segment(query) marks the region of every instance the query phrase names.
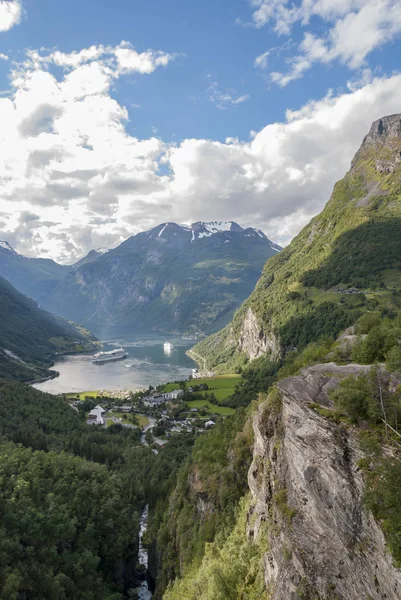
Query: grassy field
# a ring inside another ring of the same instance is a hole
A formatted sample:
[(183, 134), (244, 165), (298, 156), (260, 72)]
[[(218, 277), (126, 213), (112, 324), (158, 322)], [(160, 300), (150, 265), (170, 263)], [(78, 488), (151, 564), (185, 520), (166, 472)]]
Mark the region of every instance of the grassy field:
[(143, 415), (135, 414), (134, 415), (137, 419), (140, 427), (143, 428), (148, 425), (149, 421), (147, 417)]
[(149, 422), (148, 418), (146, 416), (133, 413), (128, 413), (114, 412), (114, 411), (107, 414), (111, 416), (113, 416), (117, 418), (122, 419), (122, 422), (125, 423), (131, 424), (130, 418), (131, 416), (136, 417), (138, 423), (141, 428), (145, 427)]
[(186, 402), (186, 404), (189, 409), (194, 408), (206, 408), (210, 414), (217, 414), (227, 416), (231, 415), (235, 413), (235, 409), (230, 408), (217, 405), (211, 403), (206, 400), (194, 400)]
[(83, 400), (87, 397), (96, 398), (100, 395), (98, 390), (93, 390), (95, 391), (89, 391), (78, 393), (72, 393), (66, 394), (67, 399), (68, 398), (80, 398), (78, 399)]
[[(213, 392), (216, 398), (219, 402), (223, 401), (234, 393), (236, 385), (240, 382), (240, 375), (231, 374), (229, 375), (222, 375), (214, 377), (195, 379), (188, 383), (187, 387), (203, 384), (207, 384), (209, 388), (208, 393)], [(165, 385), (163, 391), (167, 392), (177, 388), (177, 384), (172, 383)]]

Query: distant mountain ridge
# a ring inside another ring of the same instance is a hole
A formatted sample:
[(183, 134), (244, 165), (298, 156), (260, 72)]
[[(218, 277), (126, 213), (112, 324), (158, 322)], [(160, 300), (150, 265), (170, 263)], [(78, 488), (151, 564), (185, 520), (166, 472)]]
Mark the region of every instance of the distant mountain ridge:
[(26, 295), (40, 301), (42, 297), (50, 292), (67, 274), (71, 269), (71, 267), (59, 264), (51, 259), (37, 258), (29, 258), (22, 255), (15, 251), (7, 241), (0, 241), (0, 275), (10, 282), (17, 290)]
[(109, 249), (106, 249), (101, 248), (97, 249), (94, 249), (90, 251), (90, 252), (75, 263), (71, 265), (70, 269), (77, 269), (85, 264), (88, 264), (93, 262), (99, 258), (101, 256), (109, 251)]
[(179, 333), (203, 334), (214, 330), (229, 320), (233, 312), (252, 290), (267, 259), (280, 251), (281, 247), (269, 240), (261, 230), (242, 227), (234, 222), (213, 221), (183, 225), (167, 222), (133, 236), (114, 249), (70, 271), (41, 301), (44, 307), (60, 315), (80, 322), (99, 334), (109, 331), (120, 331), (154, 330)]

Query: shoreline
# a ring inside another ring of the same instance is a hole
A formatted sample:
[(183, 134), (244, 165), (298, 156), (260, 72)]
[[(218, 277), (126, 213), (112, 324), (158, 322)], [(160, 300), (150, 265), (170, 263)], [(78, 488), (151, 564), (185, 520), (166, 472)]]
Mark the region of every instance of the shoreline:
[(199, 375), (202, 377), (212, 377), (216, 374), (215, 373), (206, 369), (206, 359), (204, 358), (200, 355), (193, 351), (192, 347), (191, 349), (186, 350), (187, 357), (188, 356), (200, 367), (199, 371)]

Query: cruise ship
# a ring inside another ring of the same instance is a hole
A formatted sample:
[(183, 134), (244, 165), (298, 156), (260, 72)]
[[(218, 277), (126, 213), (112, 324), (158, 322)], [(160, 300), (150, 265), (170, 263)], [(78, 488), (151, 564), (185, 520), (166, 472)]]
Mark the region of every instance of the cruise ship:
[(92, 363), (97, 364), (118, 360), (123, 359), (127, 357), (127, 352), (123, 348), (119, 348), (108, 352), (100, 352), (94, 355), (92, 359)]
[(164, 346), (164, 351), (166, 354), (170, 354), (174, 347), (173, 346), (170, 342), (165, 342), (163, 348)]

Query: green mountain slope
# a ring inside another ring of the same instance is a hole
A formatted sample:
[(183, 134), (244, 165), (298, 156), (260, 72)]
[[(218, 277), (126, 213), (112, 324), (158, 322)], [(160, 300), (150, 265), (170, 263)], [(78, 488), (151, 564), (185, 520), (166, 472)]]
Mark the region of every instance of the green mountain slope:
[(377, 308), (387, 312), (400, 305), (401, 269), (401, 115), (393, 115), (376, 121), (372, 126), (344, 179), (336, 184), (332, 196), (322, 213), (312, 220), (283, 252), (269, 260), (253, 293), (237, 312), (231, 324), (221, 331), (198, 344), (194, 350), (207, 361), (205, 366), (218, 372), (230, 371), (240, 368), (248, 361), (264, 355), (276, 360), (284, 353), (296, 348), (300, 348), (324, 335), (335, 336), (342, 329), (353, 323), (362, 312)]
[(86, 264), (69, 274), (61, 283), (42, 303), (46, 308), (60, 315), (80, 322), (101, 335), (111, 331), (153, 330), (183, 333), (212, 332), (228, 323), (235, 309), (248, 297), (261, 273), (265, 260), (279, 252), (280, 247), (272, 243), (261, 231), (251, 228), (245, 229), (233, 222), (196, 223), (191, 226), (181, 226), (174, 223), (165, 223), (129, 238), (118, 247), (108, 252), (90, 264)]
[(48, 370), (57, 354), (79, 350), (86, 348), (90, 349), (94, 347), (95, 340), (83, 329), (74, 324), (39, 309), (35, 302), (15, 290), (10, 283), (0, 277), (0, 377), (29, 381), (50, 375)]

